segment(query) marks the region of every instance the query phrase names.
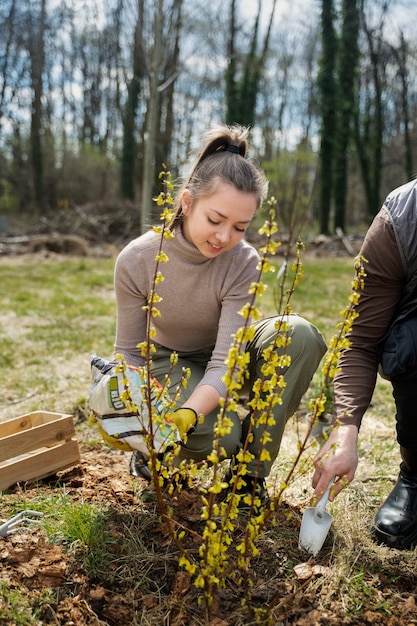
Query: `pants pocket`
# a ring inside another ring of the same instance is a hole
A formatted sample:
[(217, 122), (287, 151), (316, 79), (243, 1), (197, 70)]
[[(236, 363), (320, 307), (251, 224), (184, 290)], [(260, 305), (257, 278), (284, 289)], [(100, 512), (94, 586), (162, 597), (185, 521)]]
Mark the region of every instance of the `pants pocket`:
[(393, 324), (386, 335), (378, 344), (377, 350), (382, 369), (384, 375), (390, 378), (406, 374), (417, 368), (417, 318), (410, 318)]

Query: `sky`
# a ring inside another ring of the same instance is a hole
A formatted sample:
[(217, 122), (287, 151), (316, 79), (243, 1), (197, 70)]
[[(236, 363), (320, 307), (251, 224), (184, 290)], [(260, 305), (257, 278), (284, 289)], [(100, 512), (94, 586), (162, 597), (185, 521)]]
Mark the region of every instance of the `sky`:
[[(277, 0), (275, 20), (287, 19), (292, 22), (307, 23), (318, 20), (321, 12), (321, 0)], [(389, 14), (387, 19), (392, 27), (393, 32), (397, 32), (402, 29), (405, 34), (415, 37), (415, 26), (416, 0), (384, 0), (388, 7)], [(258, 0), (241, 0), (239, 6), (239, 10), (251, 17), (255, 16), (258, 6)], [(378, 20), (381, 14), (381, 7), (384, 3), (380, 0), (366, 0), (368, 8), (367, 12), (371, 11), (375, 20)], [(262, 0), (263, 8), (264, 21), (268, 20), (273, 4), (273, 0)], [(334, 0), (336, 7), (340, 7), (340, 0)]]

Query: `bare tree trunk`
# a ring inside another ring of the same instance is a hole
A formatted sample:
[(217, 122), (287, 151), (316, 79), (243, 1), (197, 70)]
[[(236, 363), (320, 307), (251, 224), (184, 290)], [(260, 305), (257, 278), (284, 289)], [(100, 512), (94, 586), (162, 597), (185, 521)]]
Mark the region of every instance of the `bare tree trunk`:
[(322, 0), (322, 14), (321, 18), (322, 32), (322, 52), (320, 72), (318, 80), (320, 93), (321, 118), (322, 122), (320, 141), (320, 230), (321, 234), (330, 234), (330, 214), (333, 186), (333, 170), (332, 172), (334, 149), (335, 115), (335, 75), (336, 39), (334, 25), (334, 13), (333, 0)]
[(408, 85), (409, 78), (407, 66), (408, 53), (407, 48), (407, 44), (404, 38), (404, 34), (400, 33), (401, 41), (399, 50), (395, 51), (398, 64), (398, 70), (401, 83), (401, 105), (402, 119), (404, 130), (404, 143), (405, 157), (404, 161), (406, 176), (410, 181), (414, 175), (413, 160), (413, 153), (410, 129), (411, 125), (410, 118), (409, 104)]
[(31, 13), (31, 33), (32, 37), (29, 39), (30, 45), (31, 73), (32, 101), (31, 128), (30, 138), (31, 144), (31, 159), (35, 206), (38, 213), (40, 213), (45, 209), (44, 204), (44, 167), (42, 145), (41, 137), (42, 133), (42, 106), (43, 84), (44, 54), (44, 39), (46, 12), (46, 0), (41, 0), (40, 14), (36, 20)]
[(336, 127), (334, 183), (335, 187), (334, 192), (335, 215), (334, 222), (335, 229), (345, 229), (348, 151), (352, 135), (352, 123), (355, 100), (355, 89), (356, 83), (355, 78), (359, 60), (358, 36), (359, 32), (359, 13), (356, 0), (343, 0), (343, 18), (342, 33), (338, 58), (338, 73)]
[(142, 87), (142, 81), (146, 73), (143, 44), (143, 2), (138, 0), (138, 15), (135, 29), (134, 42), (133, 65), (133, 75), (128, 85), (127, 90), (128, 95), (124, 111), (122, 116), (123, 130), (123, 139), (121, 165), (121, 192), (123, 197), (133, 200), (135, 196), (135, 172), (137, 143), (135, 138), (136, 132), (136, 114)]
[(2, 60), (0, 74), (2, 77), (2, 84), (0, 92), (0, 131), (1, 129), (1, 124), (4, 111), (4, 105), (6, 98), (6, 93), (9, 86), (7, 81), (9, 68), (11, 64), (11, 52), (14, 34), (14, 30), (13, 26), (14, 22), (15, 4), (15, 0), (13, 0), (10, 9), (7, 20), (10, 25), (7, 38), (5, 45), (5, 52)]
[(174, 0), (172, 10), (169, 32), (170, 32), (169, 41), (168, 51), (164, 73), (165, 79), (163, 83), (159, 88), (163, 102), (163, 109), (160, 121), (160, 130), (159, 139), (156, 146), (156, 164), (155, 179), (159, 180), (160, 164), (169, 162), (172, 149), (172, 139), (175, 125), (174, 106), (175, 83), (179, 73), (180, 43), (180, 38), (182, 26), (182, 14), (183, 0)]
[(253, 126), (255, 121), (256, 107), (259, 86), (261, 77), (263, 73), (269, 48), (269, 44), (277, 1), (273, 0), (267, 28), (261, 52), (257, 53), (259, 28), (262, 8), (262, 2), (258, 1), (258, 9), (252, 34), (250, 48), (245, 57), (243, 64), (242, 77), (238, 81), (237, 74), (237, 60), (236, 41), (238, 33), (236, 26), (236, 0), (231, 0), (228, 52), (228, 66), (225, 77), (226, 83), (226, 122), (231, 123), (238, 123)]
[(389, 72), (388, 63), (393, 60), (386, 54), (393, 51), (383, 38), (383, 27), (388, 8), (387, 2), (383, 4), (381, 10), (381, 17), (377, 26), (372, 27), (365, 14), (366, 0), (360, 0), (360, 8), (363, 28), (368, 48), (369, 65), (362, 74), (362, 99), (359, 104), (355, 117), (356, 144), (361, 170), (361, 174), (365, 191), (369, 219), (373, 218), (380, 209), (380, 195), (382, 164), (382, 157), (385, 125), (384, 90), (386, 91)]
[(141, 231), (144, 232), (148, 229), (152, 210), (152, 200), (153, 178), (155, 163), (155, 150), (158, 133), (159, 110), (160, 104), (159, 80), (158, 76), (164, 52), (163, 45), (163, 0), (158, 0), (154, 15), (154, 44), (152, 52), (150, 71), (149, 92), (149, 100), (145, 126), (144, 141), (144, 153), (142, 179), (141, 210)]
[(229, 32), (229, 37), (227, 53), (227, 67), (225, 75), (226, 107), (226, 124), (233, 124), (239, 116), (239, 107), (236, 80), (237, 63), (236, 62), (236, 48), (235, 44), (237, 35), (236, 30), (236, 0), (231, 0), (230, 5)]
[(378, 54), (374, 46), (373, 39), (369, 31), (367, 31), (374, 83), (375, 97), (375, 131), (373, 141), (371, 145), (373, 149), (373, 159), (372, 157), (373, 174), (372, 178), (373, 182), (371, 189), (370, 217), (376, 215), (380, 207), (380, 187), (382, 160), (383, 130), (384, 123), (383, 118), (382, 89), (378, 65)]

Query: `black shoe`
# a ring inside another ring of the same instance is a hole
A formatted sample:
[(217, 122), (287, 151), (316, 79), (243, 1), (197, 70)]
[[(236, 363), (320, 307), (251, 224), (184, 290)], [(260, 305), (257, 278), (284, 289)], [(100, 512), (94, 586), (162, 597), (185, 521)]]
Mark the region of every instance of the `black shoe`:
[(401, 471), (398, 480), (392, 491), (372, 520), (370, 530), (372, 538), (378, 543), (384, 544), (392, 548), (405, 549), (411, 548), (417, 541), (417, 478), (410, 479)]
[(133, 452), (130, 463), (130, 474), (135, 477), (144, 478), (147, 482), (151, 482), (152, 477), (150, 469), (148, 465), (148, 461), (144, 454), (138, 450)]
[(248, 475), (236, 476), (236, 467), (230, 467), (223, 481), (229, 483), (229, 487), (225, 491), (225, 499), (227, 500), (233, 489), (234, 481), (238, 479), (241, 484), (236, 489), (235, 494), (239, 496), (238, 509), (240, 513), (247, 515), (252, 511), (254, 515), (259, 515), (262, 509), (268, 505), (269, 500), (264, 478), (256, 477)]
[[(152, 482), (152, 474), (148, 464), (148, 460), (143, 453), (138, 450), (133, 452), (130, 463), (130, 473), (132, 476), (141, 478), (150, 483)], [(182, 475), (179, 471), (175, 471), (169, 478), (163, 476), (163, 483), (160, 487), (167, 492), (172, 485), (173, 487), (173, 491), (177, 491), (190, 486), (190, 480), (188, 476)], [(158, 458), (164, 458), (162, 456)]]

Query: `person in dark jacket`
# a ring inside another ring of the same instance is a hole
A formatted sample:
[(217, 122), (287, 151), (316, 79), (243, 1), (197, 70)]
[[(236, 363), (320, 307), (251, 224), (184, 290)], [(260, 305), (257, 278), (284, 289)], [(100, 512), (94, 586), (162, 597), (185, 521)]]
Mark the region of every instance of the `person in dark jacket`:
[(413, 180), (390, 193), (366, 234), (360, 253), (366, 261), (364, 287), (356, 308), (359, 315), (355, 321), (349, 338), (352, 342), (349, 350), (344, 351), (339, 362), (340, 370), (334, 381), (335, 405), (335, 427), (315, 458), (315, 470), (312, 483), (317, 495), (321, 494), (334, 478), (331, 500), (353, 479), (358, 463), (357, 441), (361, 420), (370, 403), (375, 386), (378, 370), (391, 381), (396, 410), (396, 431), (401, 457), (400, 471), (396, 485), (373, 518), (371, 524), (371, 535), (378, 542), (394, 548), (408, 548), (417, 543), (417, 181)]

